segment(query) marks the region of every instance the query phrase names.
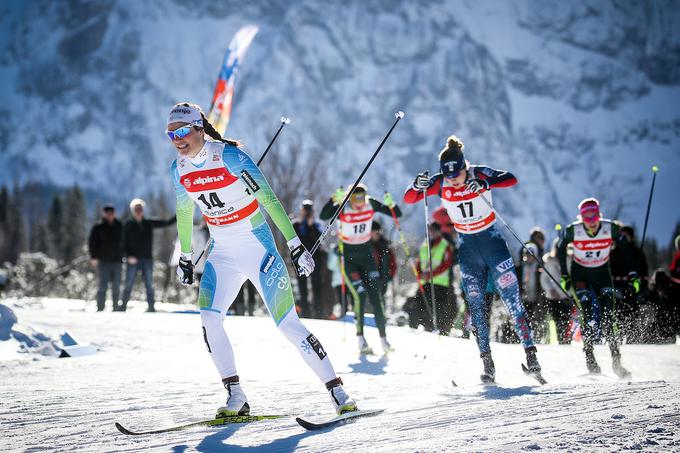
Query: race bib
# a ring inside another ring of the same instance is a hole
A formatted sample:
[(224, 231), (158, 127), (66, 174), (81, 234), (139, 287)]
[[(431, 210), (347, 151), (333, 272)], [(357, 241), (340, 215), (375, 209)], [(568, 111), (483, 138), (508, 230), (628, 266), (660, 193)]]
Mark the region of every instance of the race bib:
[(371, 229), (373, 218), (375, 214), (374, 210), (371, 209), (359, 212), (345, 211), (339, 217), (338, 232), (343, 242), (347, 244), (362, 244), (368, 242), (371, 237)]

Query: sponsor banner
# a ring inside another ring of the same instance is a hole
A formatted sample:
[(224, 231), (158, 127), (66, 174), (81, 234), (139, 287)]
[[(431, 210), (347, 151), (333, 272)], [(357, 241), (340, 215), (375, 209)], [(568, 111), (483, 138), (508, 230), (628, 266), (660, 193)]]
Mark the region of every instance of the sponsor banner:
[(321, 361), (322, 360), (327, 356), (327, 354), (319, 341), (314, 335), (310, 334), (306, 339), (306, 340), (317, 355)]
[(514, 267), (514, 263), (511, 257), (496, 266), (497, 271), (502, 273), (509, 270)]
[(612, 239), (602, 239), (600, 240), (596, 239), (594, 240), (574, 240), (573, 243), (574, 247), (579, 250), (597, 250), (609, 248), (612, 244)]
[(593, 268), (595, 267), (599, 267), (607, 263), (609, 259), (609, 255), (602, 257), (594, 257), (596, 258), (589, 257), (585, 258), (585, 259), (574, 254), (574, 261), (581, 265), (585, 267)]
[(239, 65), (243, 59), (253, 39), (258, 31), (258, 27), (251, 25), (246, 25), (237, 32), (231, 42), (227, 51), (226, 51), (216, 86), (214, 91), (212, 104), (208, 118), (209, 121), (220, 134), (224, 136), (229, 122), (231, 113), (235, 82), (235, 77), (238, 71)]
[(514, 272), (515, 271), (508, 271), (501, 275), (497, 280), (497, 282), (500, 288), (506, 288), (516, 283), (517, 283), (517, 278)]
[[(470, 191), (466, 189), (460, 190), (453, 188), (448, 187), (444, 187), (442, 191), (442, 198), (448, 201), (465, 201), (474, 199), (478, 197), (478, 193)], [(487, 190), (483, 190), (479, 193), (485, 193)]]
[(275, 262), (276, 258), (273, 254), (269, 253), (268, 253), (266, 258), (264, 259), (260, 268), (260, 272), (265, 274), (268, 273), (273, 263)]
[(367, 210), (369, 211), (364, 211), (357, 213), (341, 213), (339, 217), (341, 222), (346, 223), (360, 223), (365, 222), (372, 219), (375, 213), (375, 210)]
[(492, 212), (489, 216), (477, 222), (466, 224), (458, 223), (454, 222), (454, 226), (456, 230), (462, 233), (470, 233), (480, 231), (486, 228), (496, 220), (495, 212)]
[(241, 177), (244, 182), (247, 186), (253, 193), (253, 194), (259, 190), (261, 190), (259, 186), (252, 176), (245, 170), (244, 169), (241, 173)]
[(181, 184), (185, 187), (188, 192), (198, 192), (223, 188), (233, 183), (237, 178), (232, 175), (223, 167), (193, 172), (181, 176), (180, 180)]
[(204, 216), (208, 225), (216, 226), (220, 226), (229, 224), (234, 223), (248, 217), (257, 210), (259, 206), (257, 200), (253, 200), (249, 205), (236, 212), (225, 215), (224, 216), (212, 217), (205, 215)]

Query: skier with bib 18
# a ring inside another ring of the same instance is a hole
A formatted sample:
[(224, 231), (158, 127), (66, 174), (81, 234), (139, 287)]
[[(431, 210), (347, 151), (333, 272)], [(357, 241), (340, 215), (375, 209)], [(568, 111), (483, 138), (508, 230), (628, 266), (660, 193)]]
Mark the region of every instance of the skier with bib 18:
[[(621, 365), (621, 355), (616, 330), (613, 283), (610, 271), (609, 258), (613, 242), (616, 241), (629, 272), (629, 282), (634, 292), (639, 292), (640, 280), (634, 269), (634, 260), (629, 246), (621, 236), (620, 227), (610, 220), (602, 219), (598, 200), (594, 198), (586, 198), (579, 205), (579, 220), (569, 225), (566, 229), (558, 247), (557, 253), (561, 271), (561, 286), (567, 293), (573, 288), (581, 314), (584, 349), (588, 371), (597, 374), (601, 372), (593, 352), (593, 343), (599, 339), (602, 330), (609, 344), (614, 372), (621, 378), (630, 377), (630, 373)], [(573, 243), (573, 261), (570, 275), (567, 268), (567, 245)]]
[(509, 172), (478, 165), (470, 165), (465, 159), (463, 152), (464, 144), (457, 136), (449, 136), (446, 147), (439, 153), (440, 173), (430, 177), (425, 173), (420, 173), (405, 192), (404, 199), (405, 203), (416, 203), (426, 196), (437, 195), (451, 218), (458, 233), (459, 251), (458, 255), (464, 290), (470, 309), (473, 327), (485, 372), (480, 376), (483, 383), (495, 382), (495, 369), (489, 342), (489, 325), (485, 307), (484, 296), (488, 276), (491, 275), (503, 301), (514, 321), (514, 328), (525, 350), (528, 371), (540, 380), (540, 368), (526, 312), (520, 297), (518, 283), (514, 265), (506, 244), (495, 224), (496, 218), (490, 189), (510, 187), (517, 183), (517, 179)]
[[(387, 192), (384, 197), (384, 204), (367, 195), (367, 187), (363, 184), (358, 184), (354, 190), (338, 219), (338, 236), (343, 248), (345, 270), (358, 296), (354, 309), (356, 316), (357, 335), (359, 351), (363, 354), (373, 353), (364, 336), (364, 314), (366, 299), (370, 300), (381, 340), (382, 349), (386, 353), (394, 351), (386, 337), (386, 322), (384, 312), (384, 303), (381, 290), (380, 274), (373, 256), (373, 247), (371, 241), (371, 228), (375, 214), (379, 213), (390, 216), (393, 211), (396, 218), (401, 216), (401, 210), (395, 203), (392, 196)], [(324, 206), (321, 211), (320, 220), (327, 220), (331, 218), (343, 201), (346, 195), (345, 189), (340, 188)]]
[(344, 390), (321, 343), (301, 323), (294, 308), (294, 301), (286, 266), (275, 245), (272, 233), (261, 209), (265, 209), (287, 241), (293, 263), (299, 275), (309, 275), (314, 269), (314, 261), (297, 236), (285, 211), (263, 175), (248, 154), (241, 149), (239, 142), (223, 138), (207, 120), (199, 106), (183, 102), (172, 107), (167, 123), (167, 133), (178, 153), (171, 170), (177, 197), (177, 225), (182, 255), (176, 272), (182, 285), (193, 284), (193, 270), (191, 242), (194, 205), (198, 205), (208, 225), (213, 243), (209, 250), (203, 276), (200, 282), (199, 303), (204, 341), (229, 395), (226, 404), (218, 409), (216, 418), (249, 414), (250, 408), (239, 381), (232, 348), (223, 326), (225, 315), (244, 282), (249, 279), (257, 289), (276, 325), (302, 356), (307, 364), (325, 384), (337, 414), (357, 410), (357, 406)]

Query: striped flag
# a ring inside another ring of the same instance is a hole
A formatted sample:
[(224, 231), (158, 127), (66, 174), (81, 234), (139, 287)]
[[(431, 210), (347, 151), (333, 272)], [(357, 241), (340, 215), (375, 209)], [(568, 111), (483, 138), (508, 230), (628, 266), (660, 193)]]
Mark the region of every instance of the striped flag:
[(210, 122), (221, 135), (225, 134), (230, 119), (234, 89), (235, 79), (238, 67), (258, 30), (258, 27), (253, 25), (246, 25), (239, 30), (232, 40), (226, 52), (215, 89), (208, 119)]

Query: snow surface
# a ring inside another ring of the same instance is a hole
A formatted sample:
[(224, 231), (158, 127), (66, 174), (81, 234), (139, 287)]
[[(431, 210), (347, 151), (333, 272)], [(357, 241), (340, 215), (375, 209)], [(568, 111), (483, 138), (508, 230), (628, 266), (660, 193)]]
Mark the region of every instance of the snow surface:
[[(305, 324), (321, 339), (346, 387), (362, 408), (386, 408), (385, 414), (322, 432), (306, 432), (291, 418), (218, 428), (199, 428), (188, 431), (135, 437), (121, 435), (113, 425), (117, 421), (134, 430), (154, 429), (209, 418), (226, 397), (203, 343), (199, 318), (196, 314), (144, 313), (141, 304), (128, 313), (94, 312), (92, 306), (76, 300), (6, 300), (20, 321), (57, 338), (66, 329), (101, 349), (95, 356), (64, 359), (26, 354), (6, 354), (10, 342), (0, 342), (0, 411), (0, 451), (311, 451), (629, 451), (680, 451), (680, 345), (625, 345), (622, 349), (624, 362), (635, 376), (631, 382), (620, 381), (612, 375), (605, 345), (596, 347), (596, 354), (606, 374), (598, 378), (587, 377), (580, 345), (538, 347), (548, 384), (541, 387), (521, 373), (522, 349), (517, 345), (493, 344), (499, 386), (485, 388), (477, 382), (481, 366), (474, 341), (441, 337), (400, 327), (388, 327), (388, 337), (397, 350), (388, 356), (358, 356), (352, 327), (338, 322), (305, 320)], [(324, 388), (267, 317), (228, 317), (225, 323), (235, 350), (239, 373), (254, 414), (285, 413), (323, 419), (333, 414)], [(377, 330), (369, 328), (366, 339), (379, 349)], [(163, 310), (177, 307), (161, 304)]]

